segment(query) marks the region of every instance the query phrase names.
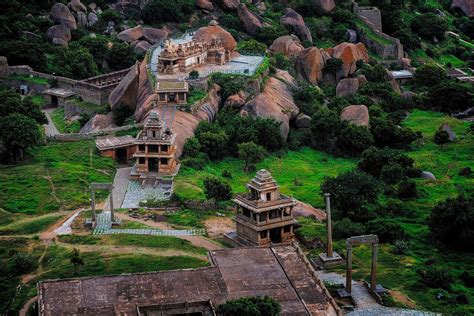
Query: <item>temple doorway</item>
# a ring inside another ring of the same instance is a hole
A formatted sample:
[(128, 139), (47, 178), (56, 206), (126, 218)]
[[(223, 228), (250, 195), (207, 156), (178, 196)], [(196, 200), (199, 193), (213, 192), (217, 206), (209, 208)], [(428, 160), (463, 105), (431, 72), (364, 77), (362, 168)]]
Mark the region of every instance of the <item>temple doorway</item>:
[(117, 148), (116, 151), (116, 160), (119, 164), (123, 164), (127, 163), (127, 148)]
[(276, 228), (270, 229), (270, 239), (272, 243), (281, 243), (282, 239), (281, 232), (281, 228), (280, 227)]
[(158, 172), (158, 158), (149, 158), (148, 161), (148, 166), (149, 172)]
[(53, 95), (51, 95), (51, 105), (54, 107), (58, 107), (58, 97)]

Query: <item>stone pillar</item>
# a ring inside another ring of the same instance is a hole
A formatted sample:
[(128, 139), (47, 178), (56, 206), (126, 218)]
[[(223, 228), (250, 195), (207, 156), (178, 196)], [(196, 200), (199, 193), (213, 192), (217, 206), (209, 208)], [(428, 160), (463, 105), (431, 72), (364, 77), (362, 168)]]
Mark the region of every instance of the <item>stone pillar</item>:
[(349, 293), (351, 293), (352, 283), (351, 285), (352, 279), (352, 246), (348, 243), (346, 244), (347, 250), (347, 258), (346, 285), (346, 291)]
[(95, 202), (95, 191), (93, 190), (91, 190), (91, 207), (92, 215), (92, 219), (95, 223), (96, 219)]
[(113, 225), (114, 220), (115, 216), (114, 218), (114, 213), (113, 196), (113, 187), (110, 191), (110, 205), (111, 221)]
[(372, 246), (372, 255), (371, 274), (371, 289), (375, 291), (376, 290), (377, 278), (376, 274), (377, 264), (377, 259), (378, 245), (377, 243), (373, 243)]
[(332, 234), (332, 227), (331, 218), (330, 199), (330, 195), (329, 193), (325, 193), (326, 204), (327, 224), (327, 255), (328, 259), (333, 257), (333, 253)]

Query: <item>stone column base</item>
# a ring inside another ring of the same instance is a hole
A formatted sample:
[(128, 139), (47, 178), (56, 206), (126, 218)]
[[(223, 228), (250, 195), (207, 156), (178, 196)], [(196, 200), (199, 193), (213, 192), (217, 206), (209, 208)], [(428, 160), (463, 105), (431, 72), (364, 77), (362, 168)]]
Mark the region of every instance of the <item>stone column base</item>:
[(319, 258), (321, 261), (323, 265), (323, 267), (331, 267), (343, 264), (343, 260), (341, 256), (336, 252), (333, 252), (333, 256), (332, 257), (328, 257), (326, 252), (319, 254)]

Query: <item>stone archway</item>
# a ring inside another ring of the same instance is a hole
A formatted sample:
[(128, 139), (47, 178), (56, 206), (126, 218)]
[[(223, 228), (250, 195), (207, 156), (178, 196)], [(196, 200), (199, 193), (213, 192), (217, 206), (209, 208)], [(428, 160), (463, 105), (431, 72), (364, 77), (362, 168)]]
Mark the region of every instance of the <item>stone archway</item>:
[(350, 295), (352, 288), (352, 247), (357, 246), (361, 244), (366, 244), (371, 245), (372, 249), (371, 275), (371, 279), (369, 289), (372, 295), (376, 296), (380, 293), (386, 292), (381, 285), (377, 285), (377, 277), (376, 273), (377, 265), (377, 260), (378, 246), (379, 240), (377, 235), (363, 235), (351, 237), (346, 240), (347, 253), (346, 257), (347, 261), (346, 282), (346, 286), (345, 291)]

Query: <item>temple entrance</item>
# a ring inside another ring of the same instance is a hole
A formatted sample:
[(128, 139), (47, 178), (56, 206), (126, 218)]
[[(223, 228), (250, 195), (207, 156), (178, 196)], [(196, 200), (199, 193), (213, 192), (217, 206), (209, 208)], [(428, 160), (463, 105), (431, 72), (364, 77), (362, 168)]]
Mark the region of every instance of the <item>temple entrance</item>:
[(148, 161), (148, 168), (149, 172), (158, 172), (158, 158), (149, 158)]
[(115, 155), (116, 160), (119, 164), (123, 164), (127, 163), (127, 148), (117, 148), (116, 151)]
[(281, 232), (281, 228), (280, 227), (276, 228), (270, 229), (270, 239), (272, 243), (281, 243), (282, 239)]
[(169, 94), (168, 98), (169, 100), (169, 102), (175, 102), (175, 94)]
[(51, 105), (54, 107), (58, 107), (58, 97), (53, 95), (51, 95)]

